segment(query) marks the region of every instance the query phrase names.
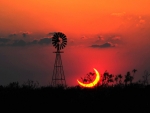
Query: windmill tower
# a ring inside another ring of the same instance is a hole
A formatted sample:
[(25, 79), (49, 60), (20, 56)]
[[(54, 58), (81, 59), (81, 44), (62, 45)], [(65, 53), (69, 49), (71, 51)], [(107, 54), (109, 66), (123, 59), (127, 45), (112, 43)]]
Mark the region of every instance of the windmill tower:
[(53, 46), (58, 50), (52, 53), (56, 53), (55, 64), (54, 63), (54, 68), (53, 72), (51, 85), (55, 87), (58, 86), (66, 86), (66, 82), (63, 68), (61, 57), (61, 53), (63, 53), (63, 51), (59, 51), (62, 49), (66, 46), (67, 42), (67, 40), (66, 35), (60, 32), (56, 32), (53, 36), (52, 38), (52, 42)]

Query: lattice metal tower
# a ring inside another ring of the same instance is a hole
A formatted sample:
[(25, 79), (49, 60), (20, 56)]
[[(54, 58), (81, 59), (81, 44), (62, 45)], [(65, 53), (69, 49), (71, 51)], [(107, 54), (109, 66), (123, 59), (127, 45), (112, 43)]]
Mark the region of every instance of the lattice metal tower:
[(51, 85), (55, 87), (58, 86), (66, 86), (66, 82), (64, 72), (61, 58), (61, 54), (59, 54), (64, 52), (59, 50), (63, 49), (66, 45), (67, 44), (67, 40), (66, 35), (60, 32), (56, 32), (53, 36), (52, 38), (52, 42), (53, 46), (57, 49), (57, 51), (52, 53), (56, 53), (56, 55), (54, 67), (52, 79)]

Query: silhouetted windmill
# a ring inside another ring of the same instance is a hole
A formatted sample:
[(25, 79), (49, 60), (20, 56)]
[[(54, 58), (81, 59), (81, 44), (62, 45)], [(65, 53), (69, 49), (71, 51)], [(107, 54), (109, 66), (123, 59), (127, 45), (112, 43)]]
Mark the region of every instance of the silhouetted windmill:
[(57, 48), (57, 51), (53, 53), (56, 53), (56, 55), (54, 67), (52, 79), (51, 85), (55, 87), (56, 86), (66, 86), (66, 82), (64, 72), (61, 58), (61, 54), (59, 54), (64, 52), (60, 51), (62, 49), (66, 46), (67, 42), (67, 40), (66, 35), (60, 32), (56, 32), (53, 36), (52, 39), (52, 43), (55, 48)]

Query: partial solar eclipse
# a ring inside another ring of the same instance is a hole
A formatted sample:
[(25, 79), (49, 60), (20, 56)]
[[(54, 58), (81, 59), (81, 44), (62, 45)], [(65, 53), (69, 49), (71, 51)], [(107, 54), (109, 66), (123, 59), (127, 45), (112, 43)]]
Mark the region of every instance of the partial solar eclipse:
[(86, 84), (87, 83), (80, 82), (77, 78), (77, 82), (80, 83), (78, 84), (84, 87), (88, 87), (89, 88), (93, 87), (98, 83), (100, 79), (100, 75), (98, 71), (94, 68), (93, 68), (96, 74), (96, 77), (94, 81), (90, 83)]

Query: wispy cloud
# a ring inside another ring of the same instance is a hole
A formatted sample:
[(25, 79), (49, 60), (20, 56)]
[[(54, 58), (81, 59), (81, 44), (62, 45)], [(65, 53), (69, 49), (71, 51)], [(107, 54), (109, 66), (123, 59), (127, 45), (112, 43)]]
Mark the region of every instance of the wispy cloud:
[(96, 48), (104, 48), (115, 47), (117, 45), (110, 43), (112, 42), (107, 42), (105, 43), (100, 45), (96, 44), (91, 46), (91, 47)]
[(16, 33), (12, 33), (8, 36), (10, 37), (14, 37), (18, 35)]
[(49, 32), (48, 35), (51, 36), (55, 34), (57, 32)]
[(34, 40), (28, 43), (29, 45), (33, 45), (38, 44), (38, 40)]
[(38, 43), (42, 45), (45, 44), (50, 44), (51, 42), (51, 38), (42, 38), (44, 39), (40, 39)]
[(47, 38), (41, 38), (40, 40), (36, 40), (35, 38), (35, 40), (27, 41), (23, 39), (17, 39), (13, 40), (15, 39), (5, 38), (0, 38), (0, 44), (1, 48), (3, 46), (14, 46), (14, 47), (18, 46), (16, 47), (23, 46), (21, 47), (25, 46), (40, 45), (47, 45), (51, 44), (51, 38), (45, 37)]
[(32, 33), (30, 32), (26, 31), (28, 32), (23, 32), (22, 35), (24, 37), (26, 37), (30, 35)]
[(111, 39), (113, 40), (121, 40), (121, 37), (120, 36), (116, 36)]
[(6, 43), (10, 41), (10, 39), (4, 38), (0, 38), (0, 43)]
[(102, 40), (104, 40), (103, 36), (98, 36), (98, 40), (104, 41)]
[(25, 46), (27, 43), (23, 40), (15, 40), (13, 44), (10, 46)]
[(83, 36), (79, 39), (87, 39), (87, 37), (85, 36)]

